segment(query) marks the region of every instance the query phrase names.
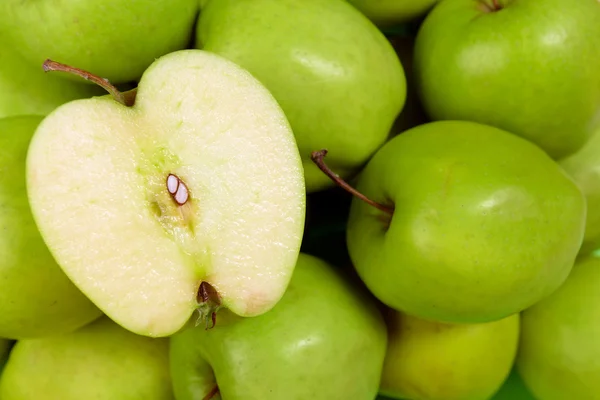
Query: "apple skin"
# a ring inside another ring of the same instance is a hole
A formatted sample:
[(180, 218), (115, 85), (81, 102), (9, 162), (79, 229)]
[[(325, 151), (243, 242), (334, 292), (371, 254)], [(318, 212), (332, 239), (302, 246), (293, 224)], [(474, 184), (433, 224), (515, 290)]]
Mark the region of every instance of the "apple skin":
[[(102, 89), (84, 83), (67, 80), (55, 74), (46, 74), (42, 69), (41, 65), (29, 65), (24, 59), (8, 46), (1, 46), (0, 51), (0, 118), (22, 115), (36, 115), (45, 116), (60, 105), (72, 100), (89, 97), (99, 94), (104, 94)], [(0, 42), (4, 42), (0, 34)]]
[(428, 14), (417, 35), (415, 55), (416, 84), (428, 115), (434, 120), (468, 120), (496, 126), (534, 142), (554, 158), (561, 158), (576, 151), (585, 143), (600, 124), (600, 74), (597, 67), (600, 63), (600, 3), (596, 0), (583, 0), (575, 2), (560, 0), (497, 0), (504, 7), (498, 12), (485, 11), (491, 0), (476, 2), (469, 0), (446, 0), (441, 2)]
[(374, 23), (381, 27), (385, 27), (397, 24), (411, 21), (427, 13), (439, 0), (405, 0), (401, 1), (397, 0), (347, 0), (353, 5)]
[(68, 278), (54, 260), (40, 234), (32, 216), (27, 196), (25, 173), (25, 161), (30, 141), (42, 117), (34, 116), (22, 116), (0, 119), (0, 202), (2, 209), (0, 216), (0, 229), (8, 234), (0, 235), (0, 252), (3, 256), (0, 265), (0, 337), (18, 339), (44, 336), (72, 331), (98, 318), (102, 313), (75, 286)]
[(219, 314), (215, 327), (208, 330), (201, 327), (184, 331), (171, 338), (171, 370), (176, 398), (180, 400), (202, 399), (218, 382), (220, 394), (226, 400), (249, 399), (274, 400), (335, 399), (371, 400), (377, 395), (386, 346), (386, 330), (383, 318), (366, 291), (356, 286), (332, 266), (313, 256), (300, 254), (290, 285), (280, 302), (270, 311), (260, 316), (242, 319), (226, 311)]
[(525, 383), (538, 400), (597, 399), (600, 392), (600, 342), (600, 323), (600, 257), (593, 253), (589, 256), (579, 259), (566, 282), (552, 295), (523, 312), (521, 340), (517, 362), (518, 369)]
[(388, 328), (388, 347), (382, 375), (380, 393), (392, 398), (402, 399), (435, 400), (478, 400), (489, 399), (502, 385), (513, 365), (518, 345), (519, 333), (519, 314), (514, 314), (501, 320), (480, 324), (447, 324), (425, 320), (394, 311), (389, 309), (385, 315)]
[(69, 400), (91, 399), (98, 400), (173, 400), (168, 357), (168, 340), (163, 338), (157, 339), (136, 335), (124, 329), (105, 316), (75, 332), (43, 338), (18, 341), (15, 345), (0, 381), (0, 399), (5, 400), (27, 400), (39, 399), (42, 393), (44, 399)]
[(13, 341), (6, 339), (0, 338), (0, 373), (1, 373), (7, 360), (10, 353), (11, 348), (13, 344)]
[(577, 186), (547, 154), (525, 139), (493, 127), (466, 121), (437, 121), (410, 129), (386, 143), (369, 162), (357, 181), (357, 189), (375, 202), (395, 206), (393, 217), (356, 198), (352, 201), (347, 232), (348, 249), (356, 269), (370, 291), (387, 306), (419, 317), (443, 322), (472, 323), (494, 321), (521, 311), (553, 292), (566, 278), (572, 267), (583, 238), (586, 209), (585, 198)]
[(303, 161), (307, 191), (312, 192), (334, 185), (310, 160), (311, 152), (325, 148), (330, 150), (328, 161), (339, 175), (348, 176), (360, 168), (386, 140), (389, 132), (405, 101), (406, 93), (406, 82), (402, 66), (392, 47), (381, 32), (365, 17), (345, 1), (301, 0), (221, 0), (207, 2), (198, 21), (196, 46), (216, 53), (230, 59), (249, 71), (269, 89), (283, 109), (293, 129)]
[(115, 83), (121, 83), (137, 80), (148, 66), (158, 57), (189, 46), (193, 35), (193, 28), (199, 7), (198, 0), (172, 0), (167, 2), (138, 0), (113, 0), (91, 1), (64, 0), (59, 2), (44, 0), (32, 2), (25, 2), (18, 0), (4, 0), (0, 5), (0, 30), (7, 39), (2, 43), (15, 49), (32, 65), (40, 68), (44, 60), (48, 58), (92, 72)]
[(583, 243), (579, 255), (586, 255), (600, 247), (600, 127), (589, 141), (577, 152), (561, 160), (560, 164), (565, 170), (576, 182), (586, 197), (587, 207), (586, 228)]

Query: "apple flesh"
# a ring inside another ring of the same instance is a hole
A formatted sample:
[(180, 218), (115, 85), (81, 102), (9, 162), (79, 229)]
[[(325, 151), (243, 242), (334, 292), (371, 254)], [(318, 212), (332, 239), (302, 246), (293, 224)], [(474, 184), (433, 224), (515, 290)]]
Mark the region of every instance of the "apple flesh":
[(249, 71), (267, 87), (282, 107), (293, 129), (303, 161), (307, 190), (312, 193), (332, 186), (332, 182), (311, 163), (311, 152), (325, 147), (331, 151), (329, 161), (340, 175), (349, 176), (356, 172), (387, 139), (389, 132), (405, 101), (406, 83), (403, 68), (394, 50), (383, 34), (364, 16), (345, 1), (302, 0), (256, 0), (250, 1), (221, 0), (208, 2), (204, 7), (197, 26), (196, 46), (221, 55), (233, 61)]
[(600, 75), (596, 66), (600, 65), (600, 2), (596, 0), (584, 0), (573, 2), (561, 0), (480, 0), (444, 0), (434, 7), (421, 26), (416, 39), (415, 60), (416, 83), (426, 111), (433, 120), (468, 120), (496, 126), (534, 142), (554, 158), (561, 158), (578, 150), (600, 125)]
[[(289, 287), (282, 299), (272, 310), (258, 317), (242, 319), (228, 312), (221, 316), (219, 322), (213, 329), (193, 328), (179, 333), (171, 338), (171, 371), (176, 398), (180, 400), (207, 399), (243, 400), (248, 399), (275, 400), (336, 399), (373, 400), (377, 394), (386, 347), (386, 328), (380, 313), (365, 290), (355, 285), (329, 264), (313, 256), (301, 254)], [(221, 397), (208, 397), (218, 391)]]
[(9, 46), (17, 50), (30, 65), (40, 68), (46, 58), (56, 59), (94, 73), (108, 79), (114, 83), (137, 81), (148, 66), (158, 57), (188, 46), (192, 38), (199, 5), (197, 0), (177, 0), (150, 2), (143, 0), (111, 0), (93, 1), (63, 0), (59, 2), (48, 0), (25, 2), (18, 0), (3, 0), (0, 4), (0, 34), (4, 35), (3, 46)]
[(394, 208), (390, 215), (354, 197), (351, 207), (347, 232), (348, 249), (357, 271), (369, 289), (387, 306), (414, 316), (443, 322), (472, 323), (494, 321), (519, 312), (551, 293), (564, 282), (572, 267), (583, 238), (586, 210), (585, 198), (577, 186), (548, 154), (524, 139), (493, 127), (466, 121), (438, 121), (412, 128), (387, 142), (370, 161), (357, 180), (357, 189), (373, 201)]
[(0, 380), (0, 399), (5, 400), (32, 400), (36, 399), (77, 400), (83, 399), (106, 400), (173, 400), (171, 381), (168, 366), (168, 340), (163, 338), (152, 338), (136, 335), (122, 328), (105, 316), (91, 324), (71, 333), (43, 338), (22, 340), (16, 343)]
[(70, 332), (92, 321), (101, 315), (101, 311), (90, 302), (71, 282), (54, 260), (43, 240), (33, 219), (28, 201), (26, 187), (26, 157), (30, 141), (42, 118), (37, 116), (23, 116), (0, 119), (0, 205), (0, 228), (4, 234), (0, 235), (0, 252), (3, 256), (0, 260), (0, 337), (18, 339), (44, 336)]
[(589, 256), (580, 258), (566, 282), (552, 295), (525, 311), (522, 316), (522, 331), (517, 366), (522, 378), (537, 400), (589, 399), (597, 399), (600, 392), (600, 343), (598, 339), (600, 335), (600, 295), (600, 256), (593, 253)]
[(501, 320), (478, 324), (448, 324), (425, 320), (391, 310), (386, 313), (388, 328), (388, 347), (382, 377), (380, 393), (392, 398), (404, 399), (451, 400), (455, 399), (468, 400), (489, 399), (502, 385), (512, 368), (517, 351), (519, 335), (519, 315), (515, 314)]
[(213, 311), (206, 309), (206, 299), (198, 299), (204, 281), (215, 291), (220, 305), (242, 316), (255, 316), (270, 310), (283, 295), (293, 271), (299, 251), (303, 230), (306, 197), (301, 162), (293, 134), (283, 112), (269, 92), (246, 71), (222, 57), (200, 50), (182, 50), (160, 58), (146, 71), (139, 85), (134, 106), (127, 107), (110, 98), (95, 98), (71, 102), (57, 109), (40, 124), (30, 146), (27, 162), (27, 186), (34, 217), (50, 250), (67, 275), (94, 303), (116, 322), (135, 333), (152, 336), (168, 336), (182, 328), (197, 308), (204, 318)]

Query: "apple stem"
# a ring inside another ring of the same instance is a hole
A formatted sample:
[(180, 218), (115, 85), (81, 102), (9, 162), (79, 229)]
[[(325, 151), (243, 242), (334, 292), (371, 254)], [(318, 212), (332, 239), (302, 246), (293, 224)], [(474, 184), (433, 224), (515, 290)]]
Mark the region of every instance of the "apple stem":
[(43, 68), (44, 72), (55, 71), (65, 72), (79, 76), (98, 85), (111, 94), (116, 101), (128, 107), (133, 105), (134, 96), (125, 96), (113, 85), (108, 80), (78, 68), (73, 67), (48, 59), (43, 64)]
[(326, 149), (311, 152), (311, 159), (319, 168), (323, 172), (335, 183), (342, 188), (351, 194), (370, 205), (390, 215), (393, 215), (394, 209), (376, 202), (370, 199), (351, 186), (331, 170), (325, 163), (324, 159), (328, 152)]
[(217, 385), (215, 385), (211, 390), (202, 400), (209, 400), (213, 399), (213, 397), (219, 393), (219, 389)]
[(503, 7), (499, 4), (499, 0), (492, 0), (493, 7), (495, 11), (501, 10), (502, 8)]

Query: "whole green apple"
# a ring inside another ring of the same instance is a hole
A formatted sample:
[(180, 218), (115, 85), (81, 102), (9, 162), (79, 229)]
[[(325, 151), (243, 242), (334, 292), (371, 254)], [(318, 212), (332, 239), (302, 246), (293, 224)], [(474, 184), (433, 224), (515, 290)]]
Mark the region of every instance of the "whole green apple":
[(283, 109), (293, 129), (303, 161), (308, 192), (324, 189), (332, 183), (310, 161), (311, 152), (323, 148), (331, 150), (330, 161), (340, 175), (347, 176), (361, 167), (386, 140), (391, 127), (403, 106), (406, 94), (406, 83), (402, 66), (392, 47), (381, 32), (365, 17), (347, 2), (336, 0), (221, 0), (207, 2), (198, 21), (196, 46), (221, 55), (237, 63), (249, 71), (269, 89)]
[(600, 247), (600, 127), (589, 141), (577, 152), (561, 160), (560, 164), (575, 181), (585, 195), (587, 203), (586, 229), (582, 246), (580, 250), (580, 255), (588, 254)]
[(394, 311), (390, 310), (385, 314), (388, 327), (388, 345), (379, 392), (389, 397), (401, 399), (436, 400), (478, 400), (489, 399), (501, 386), (511, 371), (517, 351), (519, 335), (519, 314), (514, 314), (501, 320), (478, 324), (448, 324), (425, 320)]
[(241, 318), (227, 312), (220, 314), (216, 327), (207, 330), (202, 327), (189, 329), (171, 337), (171, 370), (176, 398), (180, 400), (205, 399), (217, 392), (225, 400), (248, 399), (274, 400), (335, 399), (372, 400), (377, 395), (386, 347), (386, 331), (383, 319), (366, 292), (358, 288), (326, 262), (312, 256), (301, 254), (288, 289), (278, 304), (270, 311), (258, 317)]
[(388, 141), (370, 161), (357, 180), (357, 190), (388, 209), (384, 212), (357, 198), (353, 198), (348, 224), (347, 237), (349, 252), (358, 273), (375, 296), (390, 307), (422, 318), (445, 322), (470, 323), (493, 321), (520, 312), (554, 291), (569, 274), (582, 241), (585, 224), (586, 205), (584, 196), (576, 185), (546, 153), (526, 140), (494, 127), (466, 121), (437, 121), (413, 128)]
[(35, 1), (5, 0), (0, 3), (0, 30), (7, 38), (2, 43), (15, 49), (32, 65), (40, 68), (45, 59), (50, 58), (90, 71), (115, 83), (129, 82), (138, 79), (146, 68), (157, 58), (165, 54), (187, 47), (191, 42), (199, 5), (197, 0), (146, 1), (142, 0), (112, 0), (92, 1), (64, 0), (59, 2), (47, 0)]
[[(102, 92), (98, 88), (84, 83), (66, 80), (54, 75), (45, 74), (41, 65), (31, 65), (18, 54), (8, 46), (3, 45), (0, 50), (0, 118), (21, 115), (46, 115), (60, 105), (74, 99), (91, 97)], [(5, 43), (4, 37), (0, 34), (0, 43)]]
[(499, 127), (534, 142), (554, 158), (559, 158), (574, 152), (582, 146), (600, 124), (600, 17), (600, 2), (596, 0), (565, 1), (561, 0), (443, 0), (429, 13), (420, 29), (416, 40), (415, 61), (416, 83), (426, 110), (433, 120), (469, 120)]
[(136, 335), (122, 328), (106, 317), (104, 317), (72, 333), (43, 338), (22, 340), (16, 343), (0, 380), (0, 399), (5, 400), (30, 400), (43, 398), (47, 400), (79, 400), (83, 399), (106, 400), (172, 400), (173, 396), (169, 371), (168, 348), (168, 339), (156, 339)]
[(580, 258), (566, 282), (552, 295), (523, 312), (521, 340), (517, 362), (518, 369), (525, 383), (538, 400), (595, 399), (599, 398), (600, 390), (600, 327), (600, 255), (592, 253), (589, 257)]
[(383, 27), (410, 21), (421, 16), (426, 14), (439, 0), (348, 0), (353, 5), (364, 14), (372, 21), (379, 26)]
[(2, 206), (0, 214), (0, 228), (4, 234), (0, 235), (0, 252), (3, 256), (0, 262), (0, 337), (19, 339), (51, 335), (72, 331), (99, 317), (102, 313), (72, 283), (56, 263), (45, 244), (32, 217), (27, 195), (25, 174), (26, 170), (25, 160), (31, 139), (42, 118), (37, 116), (22, 116), (0, 119), (0, 202)]

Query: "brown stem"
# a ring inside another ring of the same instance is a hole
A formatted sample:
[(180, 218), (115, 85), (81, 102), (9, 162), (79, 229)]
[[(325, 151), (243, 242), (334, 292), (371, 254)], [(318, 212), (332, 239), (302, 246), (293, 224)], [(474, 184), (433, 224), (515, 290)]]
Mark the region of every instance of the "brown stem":
[(313, 151), (311, 154), (311, 159), (319, 168), (323, 172), (333, 181), (339, 186), (351, 194), (370, 205), (390, 215), (393, 215), (394, 209), (376, 202), (368, 198), (368, 197), (361, 193), (351, 186), (336, 174), (326, 165), (324, 159), (328, 152), (327, 150), (323, 149), (318, 151)]
[(44, 72), (55, 71), (65, 72), (79, 76), (98, 85), (111, 94), (116, 101), (128, 107), (133, 105), (132, 101), (135, 97), (128, 96), (127, 98), (113, 85), (108, 80), (78, 68), (73, 67), (48, 59), (43, 64), (43, 68)]
[(497, 11), (502, 9), (502, 6), (500, 5), (498, 1), (500, 0), (492, 0), (493, 8)]
[(210, 400), (219, 393), (219, 389), (217, 385), (215, 385), (211, 390), (202, 400)]

